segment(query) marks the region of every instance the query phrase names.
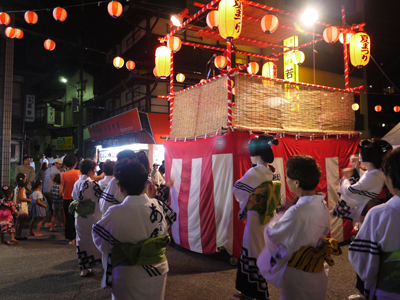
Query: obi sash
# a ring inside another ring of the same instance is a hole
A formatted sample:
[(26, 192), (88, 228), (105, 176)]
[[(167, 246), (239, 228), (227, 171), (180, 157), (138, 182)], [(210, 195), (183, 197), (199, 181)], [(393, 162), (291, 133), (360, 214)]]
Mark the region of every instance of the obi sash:
[(380, 261), (377, 279), (377, 284), (376, 288), (386, 292), (400, 294), (400, 250), (393, 252), (385, 252), (380, 255)]
[(69, 208), (68, 210), (71, 215), (75, 212), (78, 216), (83, 217), (94, 214), (95, 210), (95, 203), (89, 199), (85, 199), (87, 200), (78, 201), (80, 200), (74, 200), (70, 203)]

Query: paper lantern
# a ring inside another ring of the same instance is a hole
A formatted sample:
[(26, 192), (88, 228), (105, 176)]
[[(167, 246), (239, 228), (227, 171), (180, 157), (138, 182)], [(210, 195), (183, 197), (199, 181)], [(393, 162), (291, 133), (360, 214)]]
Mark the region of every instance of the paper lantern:
[(181, 39), (179, 37), (171, 36), (168, 40), (167, 45), (170, 50), (174, 53), (175, 53), (180, 50), (181, 46)]
[(26, 23), (33, 25), (37, 23), (38, 19), (38, 16), (36, 12), (32, 11), (26, 11), (24, 15), (24, 20), (25, 18)]
[(270, 34), (276, 31), (278, 27), (279, 23), (279, 22), (278, 18), (274, 15), (270, 14), (268, 14), (264, 16), (261, 21), (261, 27), (263, 32), (269, 34)]
[(113, 64), (115, 68), (119, 69), (123, 67), (124, 63), (124, 62), (123, 58), (117, 56), (117, 58), (116, 56), (113, 60)]
[(154, 76), (159, 77), (156, 72), (156, 68), (154, 68), (153, 71)]
[(267, 62), (263, 65), (262, 72), (262, 76), (267, 77), (274, 79), (278, 78), (277, 77), (277, 68), (275, 64), (276, 63), (269, 61), (271, 62)]
[(9, 25), (10, 21), (10, 17), (9, 14), (8, 14), (4, 12), (0, 12), (0, 25), (7, 25), (5, 26)]
[(363, 66), (367, 65), (370, 59), (370, 48), (371, 44), (370, 41), (370, 37), (364, 32), (360, 32), (353, 35), (353, 36), (350, 41), (349, 52), (350, 50), (350, 61), (352, 65), (358, 68), (360, 68)]
[(49, 39), (48, 39), (46, 40), (45, 40), (44, 44), (44, 48), (49, 51), (53, 51), (55, 49), (56, 45), (56, 44), (53, 40)]
[(303, 52), (298, 50), (295, 50), (292, 54), (292, 59), (293, 63), (298, 64), (296, 65), (301, 65), (304, 61), (305, 60), (305, 56)]
[(376, 112), (380, 112), (382, 110), (382, 106), (378, 105), (377, 104), (374, 108), (374, 109)]
[(396, 113), (400, 111), (400, 106), (394, 106), (393, 110), (395, 111), (393, 112), (397, 112)]
[[(346, 44), (349, 44), (353, 34), (351, 33), (347, 33), (346, 36)], [(344, 42), (343, 33), (340, 33), (339, 36), (339, 41), (343, 44)]]
[[(224, 86), (226, 90), (228, 87), (228, 79), (225, 79), (224, 82)], [(233, 88), (235, 83), (231, 78), (231, 88)]]
[(235, 95), (236, 95), (236, 87), (233, 87), (232, 90), (232, 94)]
[(215, 57), (214, 62), (215, 66), (219, 69), (221, 69), (225, 68), (227, 64), (227, 60), (225, 56), (221, 55)]
[(219, 4), (219, 10), (218, 8), (219, 14), (219, 33), (223, 38), (228, 39), (233, 39), (239, 37), (241, 32), (242, 24), (242, 18), (243, 14), (242, 3), (240, 0), (221, 0)]
[(353, 103), (351, 107), (353, 111), (357, 111), (359, 108), (359, 104), (355, 103), (354, 104)]
[(208, 27), (214, 30), (217, 30), (219, 25), (219, 14), (218, 10), (213, 10), (208, 13), (206, 20)]
[(179, 73), (178, 75), (177, 73), (176, 80), (179, 82), (183, 82), (185, 79), (185, 75), (181, 73)]
[(116, 18), (117, 18), (121, 15), (123, 11), (123, 7), (122, 4), (117, 1), (113, 1), (109, 2), (109, 3), (107, 7), (109, 13), (111, 17)]
[(53, 11), (53, 16), (56, 21), (60, 22), (64, 22), (67, 17), (67, 12), (64, 8), (60, 7), (55, 7)]
[(250, 74), (257, 74), (259, 70), (259, 64), (256, 62), (251, 62), (247, 68), (247, 72)]
[(325, 41), (325, 42), (330, 43), (328, 44), (334, 43), (339, 39), (339, 35), (340, 33), (338, 28), (334, 26), (329, 26), (331, 27), (326, 28), (323, 33), (323, 37)]
[(170, 75), (171, 52), (171, 50), (166, 46), (161, 46), (156, 49), (155, 60), (155, 64), (157, 76), (162, 77), (166, 77)]
[(9, 38), (13, 39), (15, 36), (16, 31), (15, 30), (13, 27), (7, 27), (5, 30), (5, 35)]
[(206, 82), (206, 79), (202, 79), (201, 78), (200, 83)]
[(134, 69), (135, 67), (135, 62), (134, 62), (130, 60), (126, 62), (126, 68), (130, 71)]
[(15, 33), (14, 38), (21, 39), (23, 38), (24, 34), (22, 30), (20, 29), (15, 29)]

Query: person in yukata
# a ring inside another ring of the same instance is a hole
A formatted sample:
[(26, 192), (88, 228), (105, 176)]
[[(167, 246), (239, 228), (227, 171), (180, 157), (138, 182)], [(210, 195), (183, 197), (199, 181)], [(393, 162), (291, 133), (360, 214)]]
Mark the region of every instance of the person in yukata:
[(257, 138), (251, 139), (249, 145), (250, 158), (254, 166), (247, 171), (243, 177), (234, 184), (233, 191), (235, 197), (240, 204), (239, 219), (246, 222), (241, 252), (236, 279), (236, 288), (239, 292), (234, 294), (235, 297), (243, 299), (269, 299), (268, 287), (267, 283), (258, 270), (256, 263), (259, 255), (265, 246), (263, 235), (264, 227), (273, 216), (275, 210), (280, 204), (280, 182), (273, 181), (274, 169), (269, 164), (273, 162), (274, 156), (272, 149), (272, 145), (278, 145), (278, 140), (274, 137), (270, 135), (262, 135)]
[(315, 192), (321, 175), (320, 169), (313, 157), (306, 155), (294, 155), (287, 160), (286, 167), (287, 184), (291, 192), (297, 196), (290, 207), (279, 212), (266, 226), (264, 235), (266, 246), (260, 255), (257, 264), (263, 277), (270, 283), (281, 289), (281, 300), (320, 300), (325, 299), (328, 281), (326, 261), (329, 265), (333, 265), (331, 254), (340, 254), (340, 248), (335, 240), (325, 240), (329, 230), (330, 220), (329, 211), (325, 201), (325, 194)]
[(101, 264), (101, 254), (93, 242), (91, 234), (92, 225), (101, 219), (102, 214), (99, 207), (99, 199), (102, 195), (102, 191), (98, 184), (92, 179), (95, 174), (96, 163), (90, 159), (85, 159), (80, 166), (80, 170), (81, 174), (75, 183), (72, 193), (72, 197), (74, 200), (69, 207), (69, 212), (75, 212), (76, 245), (79, 266), (81, 271), (80, 277), (85, 277), (91, 275), (91, 268)]
[(400, 148), (396, 148), (388, 153), (384, 159), (382, 168), (384, 173), (386, 185), (393, 196), (388, 202), (374, 207), (367, 213), (365, 220), (361, 228), (354, 241), (350, 244), (349, 251), (349, 259), (359, 277), (364, 281), (364, 299), (391, 300), (400, 300), (400, 240), (398, 230), (400, 227)]
[(112, 269), (105, 269), (102, 284), (103, 289), (112, 286), (112, 299), (159, 300), (164, 299), (168, 267), (167, 259), (165, 255), (166, 247), (171, 240), (168, 231), (172, 224), (176, 219), (176, 213), (164, 202), (149, 198), (144, 191), (148, 176), (148, 170), (137, 160), (125, 159), (116, 163), (114, 170), (114, 175), (120, 192), (124, 197), (123, 202), (119, 205), (110, 206), (103, 218), (93, 226), (92, 234), (94, 243), (104, 256), (111, 260)]

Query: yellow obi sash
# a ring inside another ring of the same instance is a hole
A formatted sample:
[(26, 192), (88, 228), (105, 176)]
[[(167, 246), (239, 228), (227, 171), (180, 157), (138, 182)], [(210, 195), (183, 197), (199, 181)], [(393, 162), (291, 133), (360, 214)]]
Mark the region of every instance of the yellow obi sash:
[(324, 262), (326, 261), (329, 266), (333, 266), (335, 264), (331, 256), (332, 254), (337, 256), (342, 254), (342, 251), (338, 243), (335, 239), (326, 239), (325, 243), (318, 248), (308, 246), (304, 246), (294, 253), (290, 259), (287, 265), (290, 267), (307, 272), (314, 273), (322, 271), (324, 268)]
[(113, 267), (120, 266), (148, 265), (161, 263), (167, 260), (165, 255), (166, 247), (171, 241), (171, 237), (168, 235), (161, 236), (144, 240), (136, 244), (126, 243), (119, 243), (114, 246), (111, 250), (111, 259)]

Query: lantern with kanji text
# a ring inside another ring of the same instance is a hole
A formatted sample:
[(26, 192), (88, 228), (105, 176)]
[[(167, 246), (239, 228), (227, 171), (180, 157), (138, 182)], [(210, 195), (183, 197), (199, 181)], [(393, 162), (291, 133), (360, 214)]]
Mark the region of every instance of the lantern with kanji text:
[(135, 62), (134, 62), (130, 60), (126, 62), (126, 68), (130, 71), (132, 71), (135, 67)]
[(367, 65), (370, 59), (370, 37), (364, 32), (359, 32), (354, 35), (351, 39), (350, 44), (350, 61), (352, 65), (358, 68), (360, 68), (363, 66)]
[(162, 77), (166, 77), (170, 75), (171, 54), (171, 50), (166, 46), (161, 46), (156, 49), (155, 60), (155, 67), (157, 76)]
[(334, 26), (329, 26), (331, 27), (326, 28), (323, 33), (323, 37), (325, 41), (326, 42), (331, 44), (336, 42), (339, 38), (339, 35), (340, 33), (338, 28)]
[(221, 0), (219, 4), (219, 24), (218, 29), (219, 27), (219, 33), (223, 38), (228, 39), (234, 39), (240, 36), (242, 25), (242, 18), (243, 14), (242, 3), (240, 0)]
[(117, 18), (121, 15), (123, 11), (123, 7), (122, 4), (117, 1), (110, 1), (107, 7), (108, 12), (112, 18)]
[(293, 63), (298, 64), (296, 65), (301, 65), (304, 61), (305, 60), (305, 56), (303, 52), (298, 50), (295, 50), (292, 54), (292, 59)]
[(118, 57), (118, 56), (113, 59), (113, 64), (115, 68), (119, 69), (123, 67), (124, 63), (124, 59), (120, 57)]
[(15, 30), (13, 27), (7, 27), (5, 30), (5, 35), (9, 38), (13, 39), (15, 36), (16, 31)]
[(225, 68), (227, 64), (227, 60), (225, 56), (221, 55), (215, 57), (214, 62), (215, 66), (219, 69), (221, 69)]
[(48, 39), (46, 40), (45, 40), (44, 44), (44, 48), (49, 51), (53, 51), (55, 49), (56, 45), (56, 44), (53, 40), (49, 39)]
[(376, 105), (374, 108), (374, 109), (376, 112), (380, 112), (382, 110), (382, 106), (380, 105)]
[(26, 11), (24, 15), (24, 20), (25, 18), (26, 23), (33, 25), (37, 23), (38, 19), (38, 16), (36, 12), (32, 11)]
[(9, 14), (8, 14), (4, 12), (0, 12), (0, 25), (7, 25), (5, 26), (9, 25), (10, 21), (10, 17)]
[(256, 62), (253, 62), (249, 63), (249, 64), (247, 68), (247, 72), (250, 74), (257, 74), (259, 70), (259, 64)]
[(217, 10), (214, 10), (209, 12), (206, 19), (208, 27), (214, 30), (217, 30), (219, 25), (219, 14)]
[(67, 12), (64, 8), (60, 7), (55, 7), (53, 11), (53, 16), (56, 21), (60, 22), (64, 22), (66, 20), (67, 16)]
[(181, 73), (179, 73), (178, 75), (177, 73), (176, 80), (179, 82), (183, 82), (185, 79), (185, 75)]
[(268, 14), (264, 16), (261, 21), (261, 25), (262, 31), (268, 34), (272, 33), (276, 31), (279, 25), (279, 21), (277, 17), (276, 16), (271, 14)]
[(174, 53), (175, 53), (180, 50), (181, 46), (181, 39), (178, 37), (172, 36), (168, 39), (167, 44), (168, 48)]

